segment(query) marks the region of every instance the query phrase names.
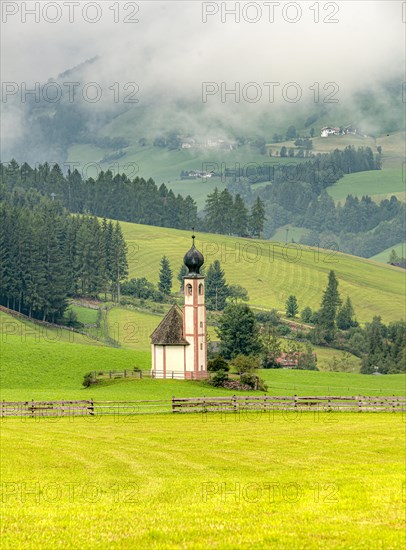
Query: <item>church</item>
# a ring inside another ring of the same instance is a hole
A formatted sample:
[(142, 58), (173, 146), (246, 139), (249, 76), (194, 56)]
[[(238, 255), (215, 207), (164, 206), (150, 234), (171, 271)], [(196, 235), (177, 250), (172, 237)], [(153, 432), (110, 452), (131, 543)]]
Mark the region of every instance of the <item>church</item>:
[(184, 263), (188, 269), (188, 273), (184, 277), (184, 304), (182, 309), (175, 303), (151, 335), (152, 351), (152, 368), (151, 375), (155, 378), (168, 378), (197, 380), (207, 377), (207, 351), (206, 328), (205, 288), (204, 276), (200, 274), (200, 269), (204, 263), (204, 256), (195, 248), (195, 236), (192, 235), (192, 248), (184, 255)]

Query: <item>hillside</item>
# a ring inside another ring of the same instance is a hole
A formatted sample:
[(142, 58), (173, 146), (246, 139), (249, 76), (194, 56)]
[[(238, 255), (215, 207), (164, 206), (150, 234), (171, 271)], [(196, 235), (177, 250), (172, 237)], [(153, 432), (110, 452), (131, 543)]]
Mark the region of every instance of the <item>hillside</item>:
[(360, 198), (364, 195), (368, 195), (374, 200), (378, 202), (385, 199), (389, 199), (393, 195), (397, 196), (400, 200), (404, 201), (406, 197), (405, 188), (405, 182), (404, 182), (401, 168), (395, 169), (385, 169), (377, 171), (360, 172), (346, 175), (332, 186), (328, 188), (329, 195), (337, 202), (343, 203), (349, 194)]
[[(285, 302), (289, 294), (296, 294), (301, 309), (307, 306), (318, 309), (327, 281), (328, 270), (334, 269), (338, 278), (342, 297), (350, 296), (352, 300), (358, 319), (361, 323), (372, 320), (373, 316), (380, 315), (384, 322), (401, 319), (404, 315), (403, 293), (404, 289), (404, 273), (401, 269), (379, 264), (372, 261), (344, 254), (314, 249), (302, 246), (290, 244), (288, 250), (280, 243), (260, 240), (246, 239), (203, 233), (198, 235), (197, 246), (204, 253), (207, 266), (218, 258), (225, 272), (227, 281), (232, 284), (240, 284), (248, 290), (251, 305), (258, 308), (283, 310)], [(185, 252), (190, 246), (190, 232), (128, 223), (122, 223), (123, 233), (128, 245), (129, 255), (130, 277), (145, 277), (153, 282), (158, 282), (159, 262), (164, 253), (169, 258), (175, 277), (178, 273)], [(297, 253), (300, 257), (297, 261), (288, 261), (295, 258)]]

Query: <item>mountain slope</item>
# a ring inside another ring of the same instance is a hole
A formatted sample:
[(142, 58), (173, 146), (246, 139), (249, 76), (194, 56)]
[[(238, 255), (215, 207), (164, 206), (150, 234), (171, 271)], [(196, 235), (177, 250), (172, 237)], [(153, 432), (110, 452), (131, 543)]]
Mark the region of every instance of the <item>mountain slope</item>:
[[(380, 315), (384, 322), (401, 319), (404, 315), (404, 271), (399, 268), (383, 265), (373, 261), (335, 252), (314, 249), (294, 244), (286, 246), (280, 243), (202, 233), (197, 235), (196, 246), (204, 253), (206, 267), (216, 259), (220, 260), (229, 283), (243, 285), (249, 292), (250, 304), (259, 308), (284, 310), (284, 304), (289, 294), (296, 294), (301, 309), (307, 306), (318, 309), (327, 281), (328, 272), (333, 269), (336, 273), (342, 298), (351, 297), (359, 322), (371, 321), (374, 315)], [(169, 258), (174, 274), (174, 290), (178, 284), (176, 277), (185, 253), (191, 245), (191, 232), (127, 223), (121, 223), (123, 232), (129, 248), (130, 277), (145, 277), (154, 282), (158, 282), (160, 258), (165, 254)]]

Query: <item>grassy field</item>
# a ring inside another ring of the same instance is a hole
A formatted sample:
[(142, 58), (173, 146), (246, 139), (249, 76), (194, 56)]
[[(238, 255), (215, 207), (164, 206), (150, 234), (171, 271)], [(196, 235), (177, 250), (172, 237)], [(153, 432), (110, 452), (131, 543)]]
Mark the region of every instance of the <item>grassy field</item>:
[(192, 548), (251, 549), (273, 548), (346, 549), (403, 549), (405, 524), (404, 489), (404, 424), (399, 414), (344, 414), (318, 418), (310, 414), (294, 419), (281, 414), (273, 417), (246, 414), (243, 418), (213, 414), (204, 421), (199, 415), (138, 417), (131, 423), (109, 417), (90, 422), (82, 418), (38, 422), (8, 419), (2, 426), (2, 546), (4, 550), (45, 548), (84, 549)]
[[(86, 307), (75, 304), (71, 304), (67, 311), (72, 310), (77, 316), (77, 320), (85, 325), (90, 324), (96, 324), (98, 316), (98, 310), (96, 309)], [(66, 313), (65, 316), (66, 318)]]
[(388, 248), (378, 254), (377, 254), (370, 258), (372, 260), (384, 263), (388, 262), (391, 251), (394, 250), (400, 258), (406, 256), (406, 243), (403, 242)]
[(404, 200), (405, 196), (405, 181), (403, 181), (402, 170), (400, 164), (400, 168), (375, 171), (362, 172), (346, 175), (332, 186), (328, 188), (328, 192), (335, 201), (345, 202), (347, 195), (351, 194), (360, 198), (364, 195), (369, 195), (375, 200), (382, 200), (393, 195), (398, 196), (399, 199)]
[(282, 243), (289, 243), (293, 241), (299, 243), (303, 234), (309, 232), (306, 229), (298, 227), (288, 225), (279, 228), (272, 236), (272, 241), (276, 241)]
[[(199, 382), (169, 380), (165, 381), (144, 379), (140, 380), (118, 380), (111, 383), (86, 389), (82, 387), (83, 375), (89, 371), (130, 370), (136, 366), (144, 370), (149, 370), (151, 362), (150, 352), (142, 349), (118, 349), (102, 346), (76, 344), (76, 340), (72, 341), (49, 339), (28, 332), (16, 337), (7, 330), (2, 334), (1, 345), (2, 363), (0, 373), (1, 399), (25, 401), (31, 399), (82, 399), (92, 397), (97, 400), (146, 399), (170, 399), (174, 394), (178, 397), (231, 394), (232, 390), (218, 389)], [(356, 395), (360, 394), (373, 395), (402, 395), (406, 392), (404, 375), (368, 376), (353, 373), (320, 372), (271, 369), (261, 371), (261, 375), (268, 384), (268, 394), (324, 395), (328, 393), (336, 395)], [(319, 364), (325, 364), (334, 355), (340, 355), (339, 351), (316, 348)], [(352, 358), (355, 371), (358, 367), (358, 359)]]
[[(326, 285), (329, 270), (334, 269), (338, 278), (342, 297), (351, 296), (359, 322), (370, 321), (374, 315), (381, 315), (384, 321), (396, 320), (405, 316), (402, 297), (404, 290), (404, 272), (400, 269), (344, 254), (312, 249), (296, 245), (289, 245), (288, 249), (279, 243), (274, 242), (198, 233), (196, 245), (203, 252), (207, 266), (218, 258), (225, 272), (227, 280), (230, 284), (240, 284), (249, 291), (250, 305), (260, 308), (283, 310), (288, 294), (296, 294), (300, 310), (306, 306), (318, 308)], [(182, 263), (184, 255), (191, 245), (190, 232), (128, 223), (121, 223), (122, 228), (129, 250), (130, 277), (146, 277), (153, 282), (158, 282), (160, 260), (165, 253), (176, 276)]]

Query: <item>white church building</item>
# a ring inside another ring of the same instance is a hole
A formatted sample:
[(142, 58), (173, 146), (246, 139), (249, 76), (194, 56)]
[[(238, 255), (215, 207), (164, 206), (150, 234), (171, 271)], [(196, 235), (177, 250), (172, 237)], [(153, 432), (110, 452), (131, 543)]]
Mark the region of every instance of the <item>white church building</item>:
[(184, 277), (184, 305), (182, 309), (174, 304), (167, 314), (151, 335), (152, 349), (152, 370), (151, 375), (156, 378), (199, 379), (207, 377), (207, 351), (206, 328), (205, 288), (204, 276), (199, 273), (204, 261), (204, 257), (195, 247), (195, 238), (193, 234), (192, 239), (193, 243), (191, 249), (184, 255), (184, 263), (189, 271)]

